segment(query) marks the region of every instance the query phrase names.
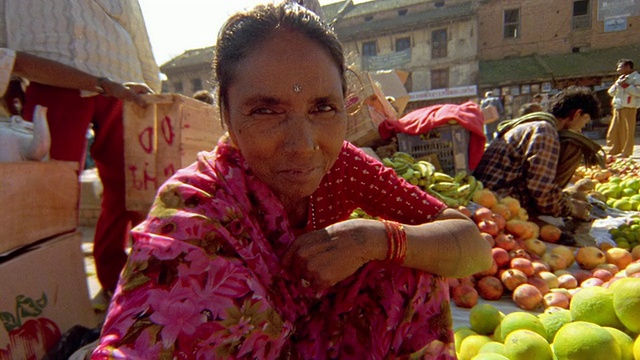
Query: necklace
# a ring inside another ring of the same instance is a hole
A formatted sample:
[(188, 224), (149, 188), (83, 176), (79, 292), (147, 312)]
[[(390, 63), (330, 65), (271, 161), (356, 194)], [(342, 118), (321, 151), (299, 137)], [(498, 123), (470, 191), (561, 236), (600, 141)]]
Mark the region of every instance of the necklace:
[(312, 228), (313, 231), (317, 230), (316, 229), (316, 221), (315, 210), (314, 206), (313, 195), (310, 195), (309, 200), (311, 216)]

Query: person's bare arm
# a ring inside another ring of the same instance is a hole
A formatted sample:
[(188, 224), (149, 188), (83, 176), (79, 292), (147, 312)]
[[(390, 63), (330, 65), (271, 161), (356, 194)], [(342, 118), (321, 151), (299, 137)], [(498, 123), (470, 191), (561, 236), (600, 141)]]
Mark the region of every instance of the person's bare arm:
[[(331, 286), (352, 274), (363, 265), (372, 260), (383, 260), (387, 257), (388, 239), (384, 224), (380, 221), (363, 219), (355, 219), (334, 224), (324, 229), (303, 235), (296, 240), (284, 258), (284, 265), (289, 267), (295, 274), (319, 287)], [(457, 278), (471, 275), (489, 268), (492, 262), (491, 247), (481, 236), (477, 226), (469, 219), (455, 210), (445, 210), (435, 221), (416, 226), (404, 225), (407, 238), (407, 251), (403, 266), (443, 276)]]
[(138, 94), (151, 92), (151, 90), (143, 84), (122, 84), (103, 77), (96, 76), (64, 64), (23, 52), (17, 51), (12, 73), (38, 83), (65, 88), (84, 90), (101, 93), (105, 95), (115, 97), (123, 100), (134, 101), (140, 105), (145, 107), (146, 101)]

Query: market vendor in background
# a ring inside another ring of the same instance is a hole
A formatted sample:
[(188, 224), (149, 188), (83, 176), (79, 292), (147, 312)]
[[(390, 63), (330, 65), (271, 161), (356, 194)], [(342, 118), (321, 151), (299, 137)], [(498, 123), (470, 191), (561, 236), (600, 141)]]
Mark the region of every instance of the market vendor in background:
[[(591, 141), (579, 133), (590, 120), (600, 115), (600, 103), (591, 90), (585, 87), (570, 86), (552, 97), (549, 106), (550, 112), (534, 112), (500, 124), (497, 138), (489, 145), (473, 175), (487, 187), (503, 197), (508, 196), (515, 197), (530, 215), (547, 215), (557, 217), (572, 217), (584, 220), (590, 219), (590, 204), (572, 197), (562, 191), (568, 180), (583, 159), (594, 162), (600, 149), (591, 147)], [(563, 155), (561, 140), (572, 144), (572, 156)], [(579, 151), (578, 155), (573, 154), (574, 149)]]
[(609, 148), (608, 154), (612, 156), (619, 156), (627, 158), (632, 155), (634, 146), (637, 115), (637, 110), (640, 105), (640, 74), (634, 70), (634, 63), (629, 59), (622, 59), (617, 62), (617, 71), (620, 75), (618, 78), (608, 90), (608, 94), (612, 97), (611, 104), (613, 108), (613, 116), (606, 135), (606, 143)]
[[(346, 140), (346, 69), (343, 49), (332, 30), (311, 12), (296, 4), (264, 4), (231, 17), (220, 32), (213, 61), (221, 116), (229, 132), (212, 152), (201, 152), (196, 163), (179, 171), (162, 186), (146, 221), (133, 231), (136, 240), (111, 304), (94, 359), (129, 358), (180, 358), (315, 359), (367, 357), (371, 359), (402, 358), (456, 359), (446, 277), (464, 277), (486, 269), (491, 265), (491, 249), (472, 221), (409, 183)], [(358, 206), (369, 214), (389, 220), (348, 219)]]
[(485, 130), (485, 134), (487, 143), (489, 143), (496, 137), (497, 133), (497, 129), (499, 124), (504, 118), (505, 111), (504, 106), (501, 99), (494, 95), (492, 91), (487, 91), (484, 96), (484, 97), (480, 103), (480, 108), (484, 109), (490, 106), (494, 106), (498, 113), (499, 117), (486, 122), (484, 126)]

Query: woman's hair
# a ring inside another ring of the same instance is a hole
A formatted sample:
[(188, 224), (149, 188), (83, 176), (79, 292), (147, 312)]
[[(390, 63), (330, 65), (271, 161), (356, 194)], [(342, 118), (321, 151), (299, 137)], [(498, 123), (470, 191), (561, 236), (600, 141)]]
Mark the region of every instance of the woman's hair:
[(575, 110), (581, 109), (584, 113), (589, 114), (592, 119), (600, 118), (600, 102), (592, 91), (588, 87), (573, 86), (569, 86), (551, 98), (549, 108), (551, 113), (557, 118), (561, 119), (571, 116)]
[(259, 5), (250, 10), (233, 15), (222, 27), (218, 36), (213, 64), (214, 77), (219, 105), (221, 109), (228, 107), (228, 90), (237, 75), (237, 64), (248, 56), (253, 50), (272, 36), (274, 32), (280, 29), (290, 30), (302, 34), (325, 49), (337, 67), (342, 77), (343, 91), (346, 92), (346, 67), (345, 58), (342, 46), (332, 29), (321, 21), (315, 13), (295, 3), (284, 2), (277, 4), (269, 4)]

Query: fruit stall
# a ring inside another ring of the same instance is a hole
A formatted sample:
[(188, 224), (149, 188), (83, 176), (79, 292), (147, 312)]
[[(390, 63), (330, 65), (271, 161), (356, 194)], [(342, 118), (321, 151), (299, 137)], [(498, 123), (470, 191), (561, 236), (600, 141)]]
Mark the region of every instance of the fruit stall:
[[(590, 201), (593, 207), (593, 220), (576, 225), (569, 219), (532, 219), (514, 198), (497, 196), (464, 169), (445, 169), (430, 162), (427, 157), (416, 157), (402, 151), (396, 151), (380, 160), (399, 175), (474, 220), (483, 236), (492, 246), (493, 264), (490, 269), (466, 278), (449, 279), (452, 312), (457, 355), (460, 360), (505, 359), (577, 359), (640, 360), (640, 202), (640, 165), (631, 159), (609, 159), (606, 169), (578, 168), (567, 191), (573, 196)], [(367, 216), (361, 212), (354, 212), (354, 217)]]

